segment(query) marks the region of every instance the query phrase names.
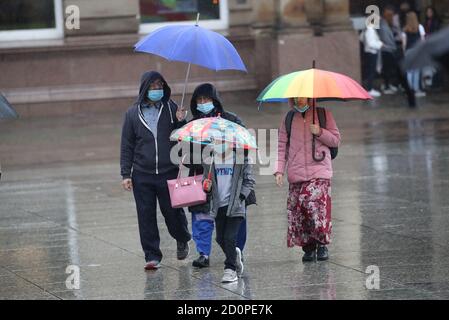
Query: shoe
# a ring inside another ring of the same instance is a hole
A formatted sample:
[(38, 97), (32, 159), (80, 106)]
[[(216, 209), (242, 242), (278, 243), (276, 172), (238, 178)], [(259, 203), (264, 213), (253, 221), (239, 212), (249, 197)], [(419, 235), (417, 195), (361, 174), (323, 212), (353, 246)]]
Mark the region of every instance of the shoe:
[(210, 263), (208, 258), (206, 256), (202, 255), (200, 255), (199, 258), (198, 258), (192, 262), (193, 267), (200, 268), (202, 268), (209, 267)]
[(303, 262), (314, 262), (316, 258), (316, 250), (310, 250), (312, 251), (307, 251), (304, 255), (302, 259)]
[(415, 97), (425, 97), (426, 95), (426, 93), (422, 91), (416, 91), (415, 93)]
[(397, 87), (393, 85), (389, 85), (389, 88), (387, 88), (395, 93), (399, 92), (398, 91), (398, 87)]
[(398, 92), (399, 88), (395, 86), (390, 84), (387, 88), (383, 83), (381, 86), (381, 91), (385, 93), (386, 94), (394, 94)]
[(317, 250), (317, 260), (320, 261), (324, 261), (329, 259), (329, 255), (327, 247), (323, 245), (324, 246), (319, 246)]
[(178, 260), (182, 260), (186, 259), (189, 254), (190, 248), (188, 242), (183, 243), (178, 241), (177, 244), (177, 258)]
[(158, 270), (161, 266), (160, 261), (154, 260), (147, 262), (144, 267), (145, 270)]
[(368, 93), (373, 97), (380, 97), (381, 95), (382, 94), (378, 91), (374, 89), (370, 90)]
[(241, 277), (243, 273), (244, 269), (244, 266), (242, 257), (242, 253), (240, 249), (238, 248), (236, 248), (237, 257), (236, 258), (236, 272), (238, 277)]
[(237, 272), (231, 269), (225, 269), (224, 272), (224, 274), (221, 282), (224, 283), (229, 283), (234, 282), (238, 280)]

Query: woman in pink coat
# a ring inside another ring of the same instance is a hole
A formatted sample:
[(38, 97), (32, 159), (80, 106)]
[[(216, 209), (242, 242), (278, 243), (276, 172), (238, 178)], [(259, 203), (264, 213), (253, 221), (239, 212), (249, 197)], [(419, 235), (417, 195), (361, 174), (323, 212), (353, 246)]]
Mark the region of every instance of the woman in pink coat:
[[(330, 242), (330, 238), (332, 226), (331, 221), (331, 192), (332, 162), (329, 147), (338, 147), (340, 143), (340, 134), (330, 110), (325, 110), (326, 120), (326, 128), (320, 128), (317, 111), (315, 111), (315, 124), (313, 124), (313, 110), (309, 105), (311, 99), (303, 98), (289, 99), (289, 104), (295, 112), (291, 125), (290, 139), (288, 139), (285, 120), (282, 122), (279, 134), (278, 149), (278, 157), (275, 174), (277, 186), (282, 187), (285, 169), (287, 169), (287, 176), (289, 184), (289, 192), (287, 204), (288, 226), (287, 243), (288, 247), (301, 246), (304, 252), (303, 261), (327, 260), (329, 256), (327, 246)], [(313, 136), (316, 136), (315, 151), (317, 159), (322, 157), (323, 151), (325, 155), (324, 161), (315, 161), (312, 155), (312, 144)]]

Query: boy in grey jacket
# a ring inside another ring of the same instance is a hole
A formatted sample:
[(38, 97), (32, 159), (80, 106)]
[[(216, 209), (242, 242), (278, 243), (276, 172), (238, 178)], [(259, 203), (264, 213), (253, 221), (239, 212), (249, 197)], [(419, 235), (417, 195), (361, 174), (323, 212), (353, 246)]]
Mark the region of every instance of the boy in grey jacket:
[[(218, 143), (213, 146), (214, 150), (214, 161), (203, 165), (205, 191), (208, 193), (208, 200), (210, 204), (210, 214), (215, 219), (216, 229), (216, 241), (222, 249), (226, 257), (224, 274), (222, 280), (223, 283), (236, 282), (243, 271), (243, 265), (237, 266), (236, 238), (242, 221), (246, 218), (246, 208), (245, 201), (255, 186), (255, 180), (252, 173), (252, 166), (248, 161), (247, 157), (237, 151), (228, 143)], [(209, 181), (209, 172), (212, 173)]]

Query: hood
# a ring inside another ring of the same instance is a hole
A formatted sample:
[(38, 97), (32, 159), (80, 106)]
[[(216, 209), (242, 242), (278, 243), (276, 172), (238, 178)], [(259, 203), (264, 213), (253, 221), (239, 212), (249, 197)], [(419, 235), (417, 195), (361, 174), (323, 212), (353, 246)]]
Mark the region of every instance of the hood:
[(164, 95), (162, 99), (162, 102), (167, 102), (170, 98), (171, 94), (171, 90), (166, 81), (161, 74), (155, 71), (149, 71), (151, 72), (146, 72), (142, 75), (141, 79), (141, 83), (139, 91), (139, 95), (136, 101), (136, 105), (140, 105), (145, 99), (151, 83), (158, 79), (162, 79), (163, 85)]
[[(219, 113), (222, 114), (224, 113), (224, 109), (220, 98), (217, 89), (213, 85), (209, 83), (205, 83), (198, 86), (194, 91), (191, 101), (191, 110), (192, 114), (195, 119), (204, 117), (217, 116)], [(211, 98), (215, 107), (213, 111), (207, 115), (203, 114), (197, 110), (197, 106), (196, 99), (201, 96), (203, 96)]]

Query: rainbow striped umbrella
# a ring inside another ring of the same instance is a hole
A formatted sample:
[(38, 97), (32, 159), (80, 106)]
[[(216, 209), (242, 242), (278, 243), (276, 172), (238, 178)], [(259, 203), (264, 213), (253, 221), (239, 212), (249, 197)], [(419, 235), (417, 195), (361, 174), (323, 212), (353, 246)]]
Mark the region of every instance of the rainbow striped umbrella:
[(291, 98), (299, 97), (312, 98), (319, 100), (368, 100), (372, 99), (368, 92), (364, 89), (354, 80), (344, 75), (337, 73), (313, 68), (307, 70), (295, 72), (279, 77), (263, 90), (257, 99), (260, 102), (284, 102)]
[(224, 141), (228, 143), (232, 143), (236, 148), (247, 149), (257, 149), (257, 145), (255, 137), (244, 127), (218, 116), (219, 117), (208, 117), (195, 120), (188, 123), (181, 128), (176, 130), (169, 138), (173, 141), (180, 141), (204, 144), (209, 144), (215, 141)]
[[(313, 99), (312, 103), (313, 113), (313, 122), (315, 125), (315, 109), (317, 100), (371, 100), (372, 98), (367, 91), (360, 86), (356, 81), (344, 75), (338, 73), (317, 69), (315, 67), (315, 61), (313, 61), (313, 68), (307, 70), (295, 72), (282, 76), (273, 81), (269, 86), (264, 89), (257, 99), (260, 103), (265, 102), (282, 102), (286, 101), (290, 98), (300, 97)], [(315, 136), (313, 136), (312, 145), (312, 151), (313, 159), (318, 162), (324, 160), (325, 156), (323, 151), (321, 157), (315, 156)]]

